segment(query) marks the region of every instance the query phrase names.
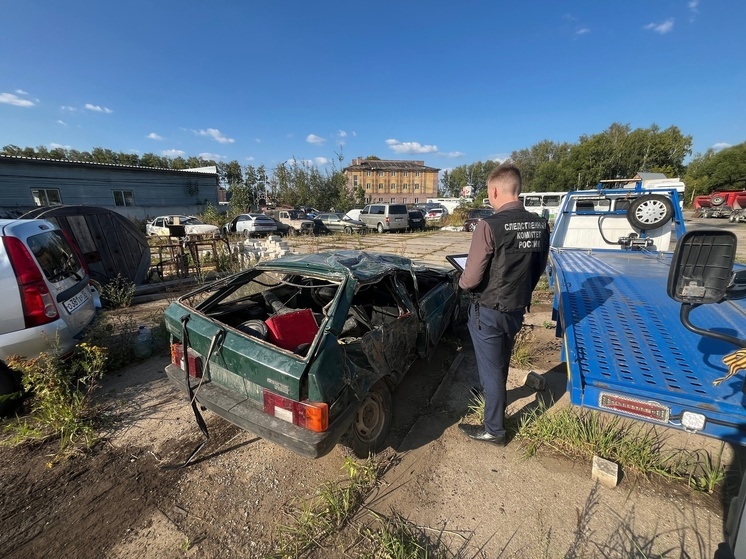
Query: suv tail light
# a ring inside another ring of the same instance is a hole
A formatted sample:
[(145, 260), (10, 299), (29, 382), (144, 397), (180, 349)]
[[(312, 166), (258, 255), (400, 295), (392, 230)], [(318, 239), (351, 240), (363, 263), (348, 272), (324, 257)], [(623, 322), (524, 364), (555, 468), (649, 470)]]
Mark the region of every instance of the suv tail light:
[(390, 223), (390, 217), (386, 216), (388, 217), (385, 217), (385, 220), (387, 224)]
[(44, 325), (57, 319), (59, 315), (52, 296), (37, 264), (33, 257), (21, 240), (14, 237), (2, 237), (11, 264), (14, 270), (19, 287), (24, 314), (25, 324), (27, 328)]

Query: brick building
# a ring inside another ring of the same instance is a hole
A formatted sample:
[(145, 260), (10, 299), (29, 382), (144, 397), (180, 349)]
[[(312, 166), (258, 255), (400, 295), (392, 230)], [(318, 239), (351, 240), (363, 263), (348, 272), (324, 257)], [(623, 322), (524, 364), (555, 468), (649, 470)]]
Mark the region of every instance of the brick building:
[(429, 198), (437, 197), (438, 191), (438, 173), (440, 169), (425, 166), (423, 161), (364, 159), (359, 157), (352, 160), (352, 164), (343, 169), (348, 181), (348, 187), (352, 189), (360, 186), (363, 190), (365, 203), (397, 203), (410, 204), (423, 203)]

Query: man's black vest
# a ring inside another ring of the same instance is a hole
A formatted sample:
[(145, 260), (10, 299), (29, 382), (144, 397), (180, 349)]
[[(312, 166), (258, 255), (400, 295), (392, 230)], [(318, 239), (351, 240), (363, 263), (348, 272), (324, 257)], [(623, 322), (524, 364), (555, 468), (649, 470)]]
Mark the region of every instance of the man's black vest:
[(530, 306), (532, 293), (545, 269), (549, 248), (549, 230), (547, 221), (536, 214), (520, 208), (501, 211), (483, 220), (491, 229), (494, 242), (494, 251), (486, 269), (481, 283), (474, 291), (480, 305), (506, 312), (513, 312), (523, 310)]

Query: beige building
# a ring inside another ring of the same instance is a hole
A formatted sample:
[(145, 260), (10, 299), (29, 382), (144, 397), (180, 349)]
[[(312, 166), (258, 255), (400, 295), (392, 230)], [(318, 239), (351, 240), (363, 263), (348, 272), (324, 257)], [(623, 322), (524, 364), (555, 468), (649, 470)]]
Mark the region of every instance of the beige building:
[(440, 169), (425, 166), (423, 161), (364, 159), (359, 157), (352, 160), (352, 164), (343, 170), (347, 178), (348, 188), (353, 189), (359, 186), (363, 189), (365, 203), (398, 203), (409, 204), (424, 203), (429, 198), (437, 198), (438, 190), (438, 173)]

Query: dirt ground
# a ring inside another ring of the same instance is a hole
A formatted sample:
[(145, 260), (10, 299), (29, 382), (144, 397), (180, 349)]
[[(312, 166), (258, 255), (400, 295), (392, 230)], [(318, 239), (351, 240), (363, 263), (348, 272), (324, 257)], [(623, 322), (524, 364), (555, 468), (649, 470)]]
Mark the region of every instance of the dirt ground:
[[(326, 481), (343, 479), (342, 465), (351, 454), (340, 445), (320, 460), (305, 459), (204, 412), (211, 438), (189, 466), (177, 468), (202, 439), (186, 399), (170, 385), (163, 371), (170, 357), (162, 353), (106, 376), (99, 394), (102, 442), (86, 454), (53, 465), (49, 458), (57, 451), (54, 444), (0, 448), (0, 523), (0, 548), (6, 558), (68, 557), (121, 559), (203, 557), (263, 557), (271, 551), (280, 526), (291, 523), (291, 511), (314, 494)], [(395, 394), (394, 421), (386, 454), (392, 464), (358, 516), (362, 524), (375, 513), (400, 514), (469, 557), (713, 557), (721, 541), (726, 496), (695, 493), (683, 484), (625, 477), (615, 490), (600, 486), (591, 479), (591, 464), (564, 459), (546, 450), (529, 459), (517, 440), (503, 449), (468, 440), (456, 426), (468, 412), (469, 390), (477, 381), (475, 360), (466, 328), (462, 325), (442, 342), (430, 362), (418, 361)], [(544, 377), (556, 407), (566, 405), (565, 374), (547, 300), (536, 302), (526, 320), (533, 344), (529, 366), (511, 369), (509, 413), (516, 414), (534, 405), (538, 394), (522, 384), (530, 369)], [(398, 238), (404, 247), (397, 250), (424, 260), (438, 260), (437, 252), (458, 253), (469, 243), (467, 234), (451, 233), (434, 249), (435, 240)], [(710, 448), (716, 456), (719, 448), (703, 437), (670, 434), (666, 443), (674, 448)], [(355, 527), (345, 548), (323, 545), (313, 557), (355, 557)], [(148, 313), (164, 304), (155, 302), (140, 312)], [(725, 458), (735, 463), (732, 449), (726, 449)]]

